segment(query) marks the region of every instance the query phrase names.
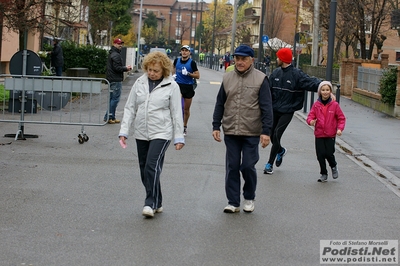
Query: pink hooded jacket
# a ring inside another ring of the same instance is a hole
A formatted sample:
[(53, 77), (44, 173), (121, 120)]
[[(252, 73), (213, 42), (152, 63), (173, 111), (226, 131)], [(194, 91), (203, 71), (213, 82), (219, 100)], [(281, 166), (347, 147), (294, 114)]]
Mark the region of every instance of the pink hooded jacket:
[(345, 123), (346, 119), (339, 105), (336, 101), (331, 101), (325, 105), (318, 99), (313, 105), (309, 113), (306, 121), (310, 126), (310, 121), (316, 119), (315, 129), (314, 130), (314, 134), (316, 138), (335, 137), (338, 129), (343, 131), (345, 127)]

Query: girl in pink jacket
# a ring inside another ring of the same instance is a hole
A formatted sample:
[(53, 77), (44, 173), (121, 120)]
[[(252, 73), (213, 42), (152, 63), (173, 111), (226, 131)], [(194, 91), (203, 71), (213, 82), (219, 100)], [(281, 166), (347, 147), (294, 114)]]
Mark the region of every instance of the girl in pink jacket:
[(332, 175), (333, 179), (338, 178), (338, 169), (334, 154), (335, 150), (335, 135), (341, 136), (345, 126), (346, 119), (338, 103), (338, 102), (331, 100), (332, 84), (328, 81), (324, 81), (319, 84), (318, 91), (319, 98), (313, 105), (307, 117), (307, 123), (312, 126), (314, 126), (315, 144), (317, 159), (319, 163), (321, 176), (318, 182), (327, 182), (328, 174), (326, 167), (326, 160), (327, 160), (332, 171)]

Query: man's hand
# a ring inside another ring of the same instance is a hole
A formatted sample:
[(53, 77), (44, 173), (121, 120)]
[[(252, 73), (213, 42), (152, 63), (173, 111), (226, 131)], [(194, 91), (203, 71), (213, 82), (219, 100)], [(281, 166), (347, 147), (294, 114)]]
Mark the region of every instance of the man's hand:
[(261, 136), (260, 134), (260, 141), (262, 148), (264, 148), (268, 146), (270, 142), (270, 136), (262, 134)]
[(336, 101), (336, 95), (332, 93), (331, 92), (331, 97), (332, 101)]
[(215, 141), (221, 142), (220, 133), (220, 131), (218, 130), (214, 130), (212, 133), (214, 140), (217, 140)]

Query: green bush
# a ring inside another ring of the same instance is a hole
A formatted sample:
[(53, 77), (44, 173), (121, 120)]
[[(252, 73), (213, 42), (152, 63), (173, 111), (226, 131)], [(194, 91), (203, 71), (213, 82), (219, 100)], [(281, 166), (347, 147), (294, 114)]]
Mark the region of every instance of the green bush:
[(0, 84), (0, 106), (2, 102), (7, 101), (8, 101), (9, 97), (9, 91), (5, 91), (4, 86), (3, 84)]
[(92, 45), (78, 45), (72, 42), (66, 41), (61, 44), (63, 50), (64, 60), (64, 67), (63, 71), (65, 71), (69, 68), (88, 68), (90, 74), (104, 74), (106, 71), (106, 66), (108, 54), (108, 51), (101, 48), (96, 47)]
[[(63, 70), (64, 72), (69, 68), (88, 68), (90, 74), (105, 74), (106, 70), (107, 56), (108, 58), (108, 51), (91, 45), (78, 45), (69, 41), (65, 41), (60, 44), (63, 50), (64, 62)], [(42, 60), (50, 69), (50, 64), (51, 58), (50, 54), (46, 57), (42, 58)], [(51, 51), (53, 47), (49, 46), (45, 46), (43, 51)], [(43, 73), (43, 75), (48, 75), (52, 73)]]
[(379, 92), (381, 95), (381, 101), (390, 105), (394, 105), (395, 101), (397, 85), (397, 68), (388, 68), (384, 70), (382, 78), (380, 79), (380, 83)]

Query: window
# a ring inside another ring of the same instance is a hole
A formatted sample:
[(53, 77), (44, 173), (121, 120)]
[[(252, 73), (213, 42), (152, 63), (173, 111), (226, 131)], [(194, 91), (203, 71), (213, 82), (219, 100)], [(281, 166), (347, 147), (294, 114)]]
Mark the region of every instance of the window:
[(175, 31), (175, 36), (179, 37), (181, 34), (181, 29), (180, 28), (176, 28)]
[(396, 52), (396, 62), (400, 62), (400, 51), (398, 50), (394, 51)]

